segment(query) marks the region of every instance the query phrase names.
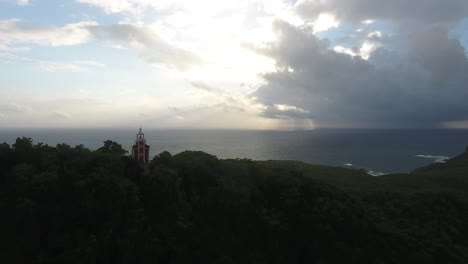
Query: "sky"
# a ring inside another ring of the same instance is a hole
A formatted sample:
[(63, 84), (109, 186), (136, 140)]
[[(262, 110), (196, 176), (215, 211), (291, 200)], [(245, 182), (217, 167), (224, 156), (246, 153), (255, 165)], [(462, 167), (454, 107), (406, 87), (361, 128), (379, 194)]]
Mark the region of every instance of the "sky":
[(346, 0), (175, 0), (171, 1), (153, 0), (0, 0), (0, 128), (64, 128), (89, 127), (96, 128), (133, 127), (196, 129), (262, 129), (285, 130), (322, 128), (468, 128), (468, 0)]

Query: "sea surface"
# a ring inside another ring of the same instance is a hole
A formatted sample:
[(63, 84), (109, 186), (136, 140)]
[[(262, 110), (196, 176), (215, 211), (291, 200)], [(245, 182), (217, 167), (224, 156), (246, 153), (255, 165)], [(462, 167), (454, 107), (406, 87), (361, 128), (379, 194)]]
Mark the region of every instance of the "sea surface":
[[(197, 130), (144, 130), (150, 149), (151, 157), (165, 150), (175, 154), (185, 150), (200, 150), (215, 155), (220, 158), (246, 158), (254, 160), (297, 160), (309, 163), (367, 169), (374, 175), (409, 172), (418, 167), (424, 166), (434, 162), (442, 162), (445, 158), (453, 157), (462, 153), (468, 145), (468, 130), (394, 130), (372, 129), (319, 129), (310, 131), (251, 131)], [(94, 150), (102, 146), (104, 140), (109, 139), (120, 143), (125, 149), (130, 150), (138, 130), (110, 129), (0, 129), (0, 142), (13, 143), (17, 137), (31, 137), (35, 143), (40, 142), (54, 146), (58, 143), (66, 143), (73, 146), (83, 144), (87, 147)]]

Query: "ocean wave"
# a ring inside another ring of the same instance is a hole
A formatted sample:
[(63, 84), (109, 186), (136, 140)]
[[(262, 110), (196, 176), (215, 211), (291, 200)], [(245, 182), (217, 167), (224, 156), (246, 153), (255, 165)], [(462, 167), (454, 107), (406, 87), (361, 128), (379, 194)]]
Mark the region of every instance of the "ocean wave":
[(425, 155), (422, 154), (418, 155), (414, 155), (419, 158), (431, 159), (435, 161), (433, 162), (440, 163), (445, 163), (446, 161), (447, 160), (451, 158), (452, 157), (444, 156), (429, 155)]
[(367, 171), (367, 175), (368, 174), (372, 176), (382, 176), (387, 174), (388, 173), (373, 171)]
[(359, 169), (359, 168), (367, 171), (366, 172), (366, 173), (372, 176), (382, 176), (388, 174), (388, 173), (381, 172), (377, 171), (370, 170), (365, 168), (356, 167), (354, 164), (350, 163), (344, 163), (343, 166), (352, 168)]

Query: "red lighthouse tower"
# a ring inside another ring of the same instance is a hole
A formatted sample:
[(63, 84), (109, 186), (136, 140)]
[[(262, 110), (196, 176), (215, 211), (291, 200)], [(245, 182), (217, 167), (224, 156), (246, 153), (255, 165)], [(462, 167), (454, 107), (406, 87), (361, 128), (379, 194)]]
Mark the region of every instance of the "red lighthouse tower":
[(146, 166), (149, 162), (149, 151), (150, 145), (146, 144), (146, 140), (143, 132), (141, 126), (138, 133), (136, 136), (135, 144), (133, 145), (132, 150), (133, 157), (138, 160), (139, 164), (142, 166)]

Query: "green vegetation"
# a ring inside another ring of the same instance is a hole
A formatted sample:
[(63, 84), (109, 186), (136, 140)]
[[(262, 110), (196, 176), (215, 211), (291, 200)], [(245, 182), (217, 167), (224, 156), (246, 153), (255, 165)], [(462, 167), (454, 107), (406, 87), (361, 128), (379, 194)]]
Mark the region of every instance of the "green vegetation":
[(243, 159), (220, 160), (206, 153), (186, 151), (176, 155), (164, 152), (155, 157), (147, 168), (142, 169), (134, 159), (123, 155), (125, 151), (116, 142), (106, 141), (101, 149), (93, 152), (81, 145), (73, 147), (62, 143), (52, 147), (39, 143), (35, 145), (30, 138), (18, 138), (13, 145), (0, 144), (0, 260), (4, 263), (97, 263), (101, 264), (136, 263), (468, 263), (468, 159), (464, 163), (463, 155), (443, 164), (420, 169), (411, 174), (371, 177), (363, 171), (314, 165), (290, 161), (254, 161)]

